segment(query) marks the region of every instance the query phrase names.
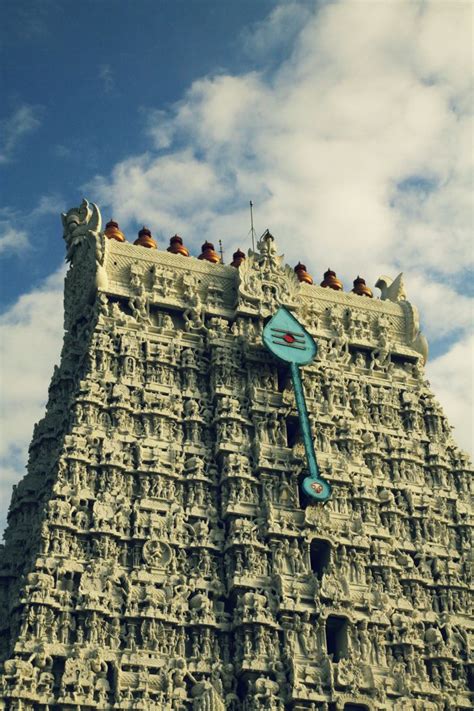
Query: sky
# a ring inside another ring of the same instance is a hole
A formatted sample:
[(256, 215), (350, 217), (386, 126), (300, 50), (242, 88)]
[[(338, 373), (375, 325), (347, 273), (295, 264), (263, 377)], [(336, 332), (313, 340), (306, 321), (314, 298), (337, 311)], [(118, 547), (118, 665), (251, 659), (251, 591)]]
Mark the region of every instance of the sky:
[(380, 275), (404, 272), (408, 299), (419, 308), (423, 330), (431, 344), (427, 376), (450, 421), (460, 447), (472, 453), (473, 356), (472, 47), (472, 3), (453, 0), (345, 0), (331, 2), (260, 0), (62, 0), (3, 0), (0, 6), (0, 302), (0, 499), (0, 530), (4, 525), (12, 485), (23, 476), (34, 423), (42, 416), (54, 363), (58, 362), (62, 336), (62, 293), (65, 268), (60, 212), (80, 203), (83, 195), (99, 205), (105, 221), (114, 216), (130, 241), (145, 223), (162, 249), (177, 231), (196, 255), (203, 240), (222, 240), (227, 261), (236, 247), (249, 248), (249, 200), (253, 200), (256, 233), (270, 228), (290, 265), (302, 260), (318, 282), (329, 265), (349, 289), (358, 273), (372, 286)]

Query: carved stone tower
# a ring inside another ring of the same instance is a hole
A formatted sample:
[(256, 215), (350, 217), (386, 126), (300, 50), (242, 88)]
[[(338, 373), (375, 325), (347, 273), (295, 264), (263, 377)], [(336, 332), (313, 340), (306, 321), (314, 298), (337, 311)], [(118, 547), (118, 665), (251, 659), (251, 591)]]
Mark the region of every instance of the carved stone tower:
[[(0, 709), (17, 710), (156, 709), (160, 711), (315, 711), (440, 711), (471, 708), (468, 691), (470, 617), (467, 557), (471, 527), (468, 518), (469, 462), (452, 440), (450, 429), (422, 373), (427, 344), (420, 333), (416, 309), (406, 300), (402, 280), (379, 279), (383, 299), (375, 299), (361, 278), (349, 294), (329, 269), (321, 287), (314, 285), (304, 266), (286, 267), (269, 232), (262, 236), (256, 252), (237, 252), (232, 265), (222, 265), (212, 245), (205, 243), (199, 259), (190, 256), (179, 235), (161, 252), (146, 227), (131, 245), (113, 221), (102, 231), (99, 209), (85, 202), (63, 216), (69, 270), (65, 281), (65, 335), (60, 365), (53, 374), (45, 417), (35, 426), (27, 474), (14, 490), (0, 568), (2, 672)], [(319, 354), (302, 374), (319, 466), (333, 493), (326, 505), (306, 501), (300, 487), (306, 464), (289, 372), (263, 347), (261, 330), (280, 305), (288, 308), (316, 340)]]

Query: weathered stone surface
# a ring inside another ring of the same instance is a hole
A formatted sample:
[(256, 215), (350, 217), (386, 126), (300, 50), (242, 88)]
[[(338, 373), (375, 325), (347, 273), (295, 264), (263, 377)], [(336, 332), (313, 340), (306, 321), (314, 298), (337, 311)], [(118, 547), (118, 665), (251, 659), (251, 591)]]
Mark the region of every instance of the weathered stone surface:
[[(472, 523), (469, 518), (470, 463), (452, 440), (449, 426), (422, 372), (426, 350), (415, 309), (404, 297), (401, 278), (391, 290), (385, 277), (385, 300), (375, 300), (299, 282), (267, 234), (238, 269), (104, 238), (98, 209), (86, 203), (63, 216), (70, 267), (65, 284), (65, 335), (61, 363), (52, 376), (46, 415), (34, 428), (27, 474), (14, 490), (0, 572), (3, 709), (310, 710), (434, 710), (471, 708), (468, 691), (470, 617), (468, 556)], [(303, 502), (299, 484), (305, 466), (293, 395), (285, 369), (273, 360), (261, 342), (263, 323), (281, 303), (290, 308), (318, 342), (319, 354), (303, 375), (320, 468), (333, 487), (333, 498), (323, 507)]]

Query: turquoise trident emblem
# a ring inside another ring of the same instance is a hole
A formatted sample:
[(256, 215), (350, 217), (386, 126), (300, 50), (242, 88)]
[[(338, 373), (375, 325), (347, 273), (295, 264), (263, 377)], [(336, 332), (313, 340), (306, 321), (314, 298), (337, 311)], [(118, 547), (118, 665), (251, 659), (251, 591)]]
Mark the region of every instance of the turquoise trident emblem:
[(331, 485), (320, 475), (317, 462), (299, 367), (310, 363), (315, 357), (317, 350), (316, 342), (291, 313), (283, 307), (280, 307), (276, 314), (270, 320), (263, 330), (263, 341), (268, 350), (280, 360), (289, 364), (303, 438), (309, 474), (303, 481), (302, 486), (304, 492), (312, 498), (324, 502), (328, 500), (331, 495)]

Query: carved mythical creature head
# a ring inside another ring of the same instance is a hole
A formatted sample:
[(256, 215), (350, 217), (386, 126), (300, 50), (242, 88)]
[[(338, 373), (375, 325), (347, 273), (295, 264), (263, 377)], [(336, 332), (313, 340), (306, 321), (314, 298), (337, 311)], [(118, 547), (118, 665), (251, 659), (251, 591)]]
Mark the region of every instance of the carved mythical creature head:
[(75, 250), (86, 238), (88, 234), (92, 234), (96, 235), (100, 232), (102, 223), (99, 209), (94, 203), (90, 203), (84, 198), (81, 205), (75, 208), (71, 208), (68, 212), (61, 215), (64, 230), (63, 237), (67, 246), (67, 253), (66, 257), (67, 261), (71, 261)]
[(62, 219), (64, 230), (64, 237), (65, 239), (72, 234), (74, 234), (79, 226), (86, 224), (89, 222), (92, 216), (92, 211), (89, 206), (89, 202), (85, 199), (83, 199), (81, 205), (78, 207), (71, 208), (67, 213), (62, 213), (61, 217)]

